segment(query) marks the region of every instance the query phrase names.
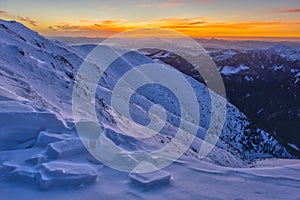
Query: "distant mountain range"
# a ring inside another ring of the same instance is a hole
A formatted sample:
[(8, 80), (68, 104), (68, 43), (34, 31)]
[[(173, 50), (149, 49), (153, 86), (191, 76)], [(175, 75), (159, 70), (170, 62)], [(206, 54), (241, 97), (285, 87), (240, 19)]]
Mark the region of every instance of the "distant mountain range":
[[(266, 49), (256, 49), (246, 50), (211, 48), (207, 48), (207, 51), (216, 64), (223, 78), (225, 84), (228, 100), (236, 106), (249, 117), (252, 122), (268, 131), (288, 148), (292, 151), (299, 155), (300, 139), (300, 77), (300, 50), (280, 43)], [(148, 56), (154, 59), (158, 59), (176, 68), (186, 74), (193, 77), (200, 82), (204, 83), (202, 78), (192, 65), (188, 63), (182, 58), (175, 53), (157, 50), (148, 50)], [(298, 43), (293, 46), (298, 46)]]
[[(289, 46), (295, 48), (300, 48), (300, 42), (284, 41), (274, 41), (252, 40), (229, 40), (210, 38), (212, 39), (200, 38), (194, 38), (194, 40), (200, 43), (203, 47), (208, 48), (228, 49), (247, 50), (258, 48), (263, 49), (271, 48), (275, 45), (280, 44), (287, 46)], [(97, 44), (101, 42), (107, 38), (103, 38), (77, 37), (65, 37), (67, 36), (62, 37), (58, 36), (54, 37), (55, 36), (47, 37), (53, 41), (57, 41), (65, 43), (71, 45), (92, 44)]]

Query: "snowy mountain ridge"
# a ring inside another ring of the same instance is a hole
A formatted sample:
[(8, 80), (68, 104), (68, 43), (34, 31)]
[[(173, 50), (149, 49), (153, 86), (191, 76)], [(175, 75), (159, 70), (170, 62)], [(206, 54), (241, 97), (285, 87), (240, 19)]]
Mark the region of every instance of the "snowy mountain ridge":
[[(291, 144), (295, 144), (296, 148), (291, 149), (295, 155), (300, 155), (297, 146), (300, 146), (298, 133), (299, 127), (299, 111), (300, 107), (299, 100), (299, 83), (300, 61), (299, 50), (282, 44), (278, 44), (270, 48), (266, 49), (236, 50), (232, 49), (209, 49), (208, 52), (218, 67), (227, 90), (227, 97), (229, 101), (237, 107), (253, 122), (274, 136), (278, 137), (282, 144), (289, 148)], [(174, 53), (167, 52), (153, 49), (143, 53), (152, 58), (171, 65), (177, 69), (203, 83), (205, 82), (194, 67)], [(288, 97), (289, 101), (285, 101)]]
[[(103, 170), (108, 174), (112, 173), (119, 177), (118, 172), (104, 166), (88, 154), (77, 135), (72, 119), (72, 90), (77, 70), (83, 61), (84, 56), (79, 50), (48, 40), (18, 23), (0, 20), (0, 102), (1, 106), (0, 113), (1, 126), (0, 131), (0, 142), (4, 142), (0, 149), (0, 171), (4, 179), (22, 181), (37, 185), (41, 190), (59, 186), (68, 186), (73, 187), (92, 183), (98, 180), (99, 171)], [(293, 156), (275, 139), (266, 132), (259, 128), (251, 126), (251, 122), (236, 107), (228, 103), (227, 117), (223, 131), (217, 145), (206, 158), (200, 160), (197, 156), (207, 129), (210, 117), (208, 92), (205, 86), (189, 76), (185, 76), (196, 92), (201, 111), (201, 119), (197, 136), (190, 148), (180, 160), (176, 161), (174, 165), (197, 163), (201, 166), (212, 165), (234, 167), (246, 167), (251, 159), (274, 157), (292, 158)], [(147, 107), (155, 103), (160, 103), (167, 109), (168, 119), (164, 130), (150, 140), (141, 140), (130, 137), (128, 133), (122, 133), (117, 127), (111, 114), (110, 98), (113, 87), (118, 79), (127, 71), (134, 66), (154, 62), (152, 59), (136, 52), (132, 52), (126, 55), (126, 59), (122, 57), (115, 61), (100, 81), (97, 90), (95, 106), (101, 126), (105, 131), (105, 138), (113, 142), (116, 147), (121, 147), (131, 151), (150, 150), (160, 148), (174, 136), (180, 118), (177, 106), (169, 106), (178, 104), (165, 87), (155, 85), (143, 88), (135, 92), (132, 98), (132, 114), (142, 124), (148, 121)], [(171, 176), (167, 171), (154, 177), (151, 182), (168, 182)], [(130, 174), (130, 180), (144, 186), (148, 185), (141, 178)], [(134, 131), (134, 127), (128, 127), (128, 131)], [(133, 63), (128, 64), (125, 60), (129, 60)]]

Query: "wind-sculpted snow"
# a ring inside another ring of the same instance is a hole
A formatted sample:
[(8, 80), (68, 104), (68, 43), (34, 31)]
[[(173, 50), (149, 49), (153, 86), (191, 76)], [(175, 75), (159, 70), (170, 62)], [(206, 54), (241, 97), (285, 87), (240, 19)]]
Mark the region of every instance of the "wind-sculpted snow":
[(150, 189), (154, 187), (164, 186), (169, 184), (171, 176), (168, 172), (166, 172), (161, 170), (159, 171), (142, 174), (130, 174), (129, 176), (131, 183), (138, 187), (140, 187), (144, 189)]
[(97, 174), (96, 170), (87, 164), (75, 164), (67, 162), (57, 161), (52, 161), (54, 162), (49, 162), (42, 164), (36, 177), (38, 186), (42, 189), (48, 189), (52, 187), (75, 186), (92, 183), (95, 182), (96, 178), (97, 178)]
[(31, 147), (35, 145), (37, 137), (40, 131), (44, 130), (51, 131), (62, 131), (67, 130), (63, 122), (57, 119), (55, 115), (47, 111), (31, 107), (29, 102), (27, 106), (25, 101), (24, 103), (17, 101), (0, 101), (0, 125), (1, 123), (0, 132), (0, 139), (1, 143), (0, 150), (7, 150), (22, 149)]
[[(0, 21), (0, 132), (0, 195), (6, 199), (19, 199), (21, 194), (26, 199), (121, 199), (161, 199), (162, 195), (168, 199), (227, 199), (233, 197), (243, 198), (239, 192), (246, 194), (245, 199), (249, 199), (254, 194), (260, 198), (273, 196), (263, 191), (262, 184), (266, 184), (268, 189), (274, 189), (276, 197), (281, 198), (287, 193), (292, 194), (285, 199), (293, 199), (299, 188), (299, 180), (289, 175), (299, 169), (299, 165), (281, 167), (276, 173), (288, 174), (284, 176), (272, 176), (273, 169), (266, 168), (264, 172), (249, 168), (251, 159), (267, 157), (292, 157), (274, 138), (261, 129), (251, 130), (249, 126), (250, 122), (237, 108), (228, 103), (226, 122), (221, 136), (216, 145), (205, 158), (200, 159), (198, 154), (206, 136), (210, 117), (210, 100), (207, 87), (187, 75), (183, 76), (196, 92), (196, 96), (199, 104), (200, 118), (199, 124), (194, 124), (198, 131), (195, 139), (183, 156), (164, 169), (148, 174), (140, 174), (119, 172), (106, 166), (90, 155), (84, 145), (97, 148), (97, 140), (111, 144), (115, 149), (110, 149), (104, 159), (114, 159), (114, 150), (126, 150), (133, 154), (137, 152), (150, 152), (158, 149), (169, 143), (176, 133), (181, 112), (178, 106), (178, 99), (165, 87), (155, 84), (142, 87), (135, 91), (130, 100), (130, 113), (135, 121), (142, 125), (147, 125), (150, 117), (148, 111), (153, 104), (161, 104), (166, 110), (167, 120), (161, 132), (150, 138), (135, 138), (132, 134), (137, 131), (133, 125), (121, 130), (117, 127), (112, 112), (111, 102), (112, 90), (121, 76), (128, 70), (137, 65), (153, 63), (153, 60), (137, 52), (131, 52), (116, 60), (104, 74), (97, 87), (95, 106), (99, 124), (94, 124), (88, 121), (83, 121), (78, 124), (85, 129), (87, 135), (95, 128), (104, 129), (104, 134), (94, 136), (96, 141), (88, 141), (83, 138), (79, 139), (72, 117), (71, 97), (76, 73), (84, 57), (79, 51), (63, 44), (50, 41), (16, 22)], [(212, 95), (221, 101), (221, 97), (212, 91)], [(134, 159), (127, 155), (124, 159)], [(37, 192), (38, 189), (50, 191)], [(88, 90), (85, 95), (90, 95)], [(280, 193), (283, 189), (286, 193)]]
[[(16, 99), (23, 98), (27, 100), (32, 101), (56, 114), (60, 118), (71, 118), (71, 91), (77, 68), (82, 61), (81, 55), (75, 55), (76, 50), (71, 50), (61, 44), (56, 44), (34, 33), (17, 23), (12, 22), (2, 22), (2, 27), (1, 31), (3, 41), (0, 61), (4, 79), (0, 80), (6, 86), (2, 88), (4, 95)], [(180, 115), (176, 98), (165, 87), (158, 85), (146, 85), (135, 92), (132, 97), (132, 105), (130, 110), (133, 117), (140, 123), (147, 123), (148, 118), (146, 109), (154, 103), (160, 103), (167, 109), (168, 113), (167, 118), (168, 123), (162, 131), (168, 134), (168, 126), (176, 128)], [(96, 102), (96, 106), (99, 120), (114, 126), (113, 119), (110, 113), (110, 102), (111, 92), (116, 82), (123, 74), (134, 66), (153, 62), (152, 60), (140, 54), (132, 52), (116, 60), (108, 69), (100, 81), (97, 94), (99, 102)], [(243, 130), (245, 126), (240, 124), (247, 124), (247, 118), (242, 115), (236, 108), (231, 108), (227, 116), (233, 120), (227, 120), (228, 130), (222, 134), (230, 138), (225, 138), (224, 143), (229, 143), (233, 140), (235, 144), (242, 143), (233, 150), (229, 147), (221, 147), (226, 148), (231, 152), (236, 150), (242, 153), (249, 147), (237, 140), (232, 139), (242, 137), (246, 134)], [(200, 119), (200, 126), (207, 130), (210, 116), (210, 101), (207, 88), (190, 77), (185, 76), (196, 92), (199, 103)], [(277, 147), (282, 150), (278, 153), (270, 152), (269, 148), (266, 149), (266, 156), (288, 156), (284, 149)], [(25, 40), (15, 38), (15, 33), (21, 34)], [(239, 118), (243, 119), (234, 125), (234, 121), (238, 120)], [(45, 45), (36, 45), (37, 42)], [(264, 140), (261, 136), (260, 143)], [(233, 107), (229, 104), (229, 108)], [(250, 147), (250, 155), (252, 150)]]

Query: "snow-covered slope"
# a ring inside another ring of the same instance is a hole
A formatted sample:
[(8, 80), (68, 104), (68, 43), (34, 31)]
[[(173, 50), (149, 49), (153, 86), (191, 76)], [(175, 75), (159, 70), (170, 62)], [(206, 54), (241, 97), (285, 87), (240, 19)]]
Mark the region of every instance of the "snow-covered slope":
[[(293, 48), (280, 43), (268, 49), (256, 49), (246, 50), (214, 48), (215, 49), (207, 49), (210, 55), (218, 67), (223, 79), (226, 90), (228, 100), (242, 111), (254, 123), (259, 127), (263, 127), (268, 132), (279, 140), (281, 144), (286, 146), (294, 155), (300, 155), (299, 148), (300, 144), (299, 135), (299, 116), (300, 104), (299, 95), (300, 53), (299, 48)], [(154, 49), (143, 52), (152, 58), (171, 65), (186, 74), (203, 83), (205, 82), (194, 67), (174, 53)], [(300, 44), (295, 42), (295, 45)]]
[(81, 62), (81, 59), (69, 49), (65, 46), (53, 43), (22, 25), (16, 22), (8, 22), (1, 21), (0, 28), (1, 33), (0, 44), (1, 59), (0, 57), (2, 78), (1, 93), (6, 96), (12, 96), (15, 98), (25, 98), (40, 104), (42, 106), (58, 114), (71, 117), (71, 106), (69, 105), (72, 85), (71, 81), (75, 67), (79, 66)]
[[(197, 136), (190, 148), (180, 159), (166, 169), (146, 174), (122, 173), (105, 166), (97, 161), (87, 152), (78, 137), (72, 118), (71, 102), (73, 85), (77, 70), (83, 60), (83, 47), (80, 51), (48, 40), (18, 23), (12, 22), (0, 21), (0, 102), (1, 106), (0, 113), (1, 126), (0, 131), (0, 180), (0, 193), (8, 199), (18, 199), (19, 192), (23, 194), (25, 199), (40, 198), (42, 193), (35, 193), (35, 187), (45, 190), (56, 188), (80, 188), (85, 185), (91, 185), (80, 190), (80, 195), (74, 190), (70, 191), (70, 196), (66, 197), (66, 191), (44, 192), (44, 199), (58, 197), (64, 199), (75, 199), (84, 196), (88, 199), (108, 198), (113, 199), (125, 198), (136, 199), (146, 198), (158, 199), (163, 192), (169, 197), (177, 198), (198, 199), (202, 197), (214, 198), (214, 194), (203, 193), (207, 186), (199, 190), (200, 185), (194, 182), (198, 179), (212, 177), (214, 181), (225, 176), (237, 176), (233, 184), (241, 182), (245, 177), (249, 177), (254, 188), (256, 182), (268, 180), (265, 176), (252, 174), (242, 170), (235, 171), (234, 167), (247, 167), (251, 159), (266, 157), (291, 157), (287, 150), (266, 132), (258, 128), (254, 129), (249, 128), (250, 121), (236, 108), (229, 103), (225, 126), (217, 145), (206, 158), (199, 159), (197, 155), (207, 130), (210, 116), (209, 108), (204, 105), (209, 105), (208, 91), (204, 85), (189, 77), (185, 76), (196, 92), (201, 111), (201, 118)], [(149, 58), (136, 52), (132, 52), (118, 59), (109, 68), (98, 86), (95, 105), (101, 126), (105, 131), (104, 137), (118, 148), (123, 148), (129, 151), (151, 151), (162, 147), (173, 137), (177, 129), (179, 117), (178, 106), (169, 106), (178, 104), (167, 89), (157, 85), (141, 88), (133, 94), (131, 108), (132, 114), (138, 122), (142, 124), (148, 121), (147, 108), (150, 104), (159, 103), (165, 107), (169, 117), (164, 130), (150, 140), (138, 139), (129, 136), (131, 131), (135, 131), (133, 126), (121, 131), (116, 125), (111, 113), (110, 99), (112, 90), (117, 81), (123, 74), (134, 66), (154, 62)], [(292, 193), (295, 191), (297, 179), (290, 177), (283, 181), (293, 186), (284, 189)], [(227, 196), (218, 196), (224, 198), (238, 194), (229, 192)], [(27, 187), (19, 187), (19, 183), (26, 183)], [(217, 183), (220, 192), (228, 189), (222, 188)], [(228, 171), (220, 166), (228, 166)], [(288, 173), (294, 169), (286, 168)], [(276, 177), (270, 177), (276, 183)], [(214, 184), (210, 180), (207, 185)], [(153, 191), (149, 193), (143, 191)]]

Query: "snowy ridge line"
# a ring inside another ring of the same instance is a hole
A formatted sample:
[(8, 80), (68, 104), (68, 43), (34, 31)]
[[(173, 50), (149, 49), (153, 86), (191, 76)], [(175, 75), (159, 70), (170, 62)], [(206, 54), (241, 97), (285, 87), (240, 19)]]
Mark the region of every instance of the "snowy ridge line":
[[(15, 22), (0, 21), (6, 28), (0, 27), (0, 78), (0, 120), (1, 124), (0, 131), (0, 192), (3, 197), (9, 199), (18, 199), (22, 196), (48, 200), (59, 197), (63, 199), (112, 199), (159, 199), (163, 196), (169, 199), (214, 199), (251, 198), (255, 197), (260, 198), (296, 199), (299, 188), (299, 181), (295, 175), (300, 165), (291, 163), (283, 168), (266, 166), (262, 170), (255, 168), (251, 168), (253, 158), (278, 157), (292, 157), (281, 144), (261, 129), (250, 127), (251, 123), (234, 105), (228, 104), (227, 118), (223, 133), (216, 146), (207, 157), (199, 160), (197, 151), (201, 146), (207, 129), (209, 114), (207, 91), (206, 87), (189, 76), (184, 76), (196, 91), (200, 106), (201, 119), (197, 136), (191, 146), (181, 158), (162, 170), (153, 173), (137, 175), (133, 173), (123, 173), (112, 169), (104, 165), (90, 155), (86, 150), (79, 138), (72, 119), (71, 92), (78, 67), (82, 63), (84, 55), (77, 55), (77, 51), (63, 44), (54, 43), (40, 36), (23, 26)], [(176, 131), (178, 118), (176, 99), (172, 98), (165, 88), (157, 86), (142, 89), (135, 92), (132, 98), (132, 114), (143, 122), (147, 122), (147, 108), (158, 100), (162, 101), (167, 107), (169, 117), (164, 131), (155, 137), (146, 140), (129, 137), (130, 131), (134, 131), (133, 127), (128, 127), (128, 132), (121, 132), (115, 125), (114, 119), (111, 114), (110, 94), (115, 82), (121, 74), (120, 70), (132, 68), (119, 59), (101, 80), (97, 90), (95, 106), (100, 123), (96, 125), (104, 129), (103, 138), (113, 143), (115, 147), (133, 152), (140, 151), (153, 151), (162, 147), (169, 142)], [(138, 53), (127, 54), (126, 59), (131, 61), (138, 65), (154, 61)], [(86, 122), (87, 127), (93, 128), (90, 123)], [(264, 165), (259, 160), (256, 165)], [(34, 60), (31, 56), (41, 61)], [(18, 39), (14, 33), (18, 33)], [(91, 142), (91, 146), (96, 144)], [(215, 171), (219, 173), (210, 173)]]
[[(49, 99), (48, 101), (54, 106), (59, 108), (63, 112), (59, 114), (65, 118), (70, 118), (71, 110), (69, 106), (70, 102), (70, 94), (68, 88), (72, 88), (72, 79), (75, 75), (69, 74), (69, 70), (73, 68), (73, 74), (76, 73), (76, 65), (71, 63), (78, 63), (82, 62), (79, 56), (75, 56), (76, 60), (62, 58), (62, 56), (59, 56), (50, 50), (53, 45), (55, 52), (64, 52), (62, 54), (73, 55), (65, 52), (67, 48), (65, 48), (56, 47), (55, 44), (45, 39), (40, 36), (37, 36), (45, 43), (49, 44), (50, 49), (46, 50), (52, 53), (49, 53), (55, 58), (61, 58), (62, 64), (59, 68), (54, 69), (55, 74), (53, 74), (58, 83), (51, 88), (53, 76), (51, 76), (51, 81), (46, 82), (45, 86), (49, 87), (47, 92), (45, 94), (45, 90), (39, 86), (40, 82), (33, 81), (29, 83), (39, 94), (45, 98)], [(227, 127), (228, 128), (223, 137), (224, 143), (230, 143), (233, 147), (241, 152), (246, 151), (240, 148), (244, 145), (237, 145), (238, 139), (239, 138), (234, 136), (239, 132), (243, 132), (243, 126), (235, 131), (238, 131), (232, 135), (230, 129), (236, 129), (233, 120), (228, 120)], [(198, 96), (200, 99), (203, 98), (203, 94), (206, 94), (205, 89), (202, 85), (197, 82), (192, 80), (189, 76), (185, 76), (196, 90), (200, 90)], [(111, 71), (105, 78), (104, 86), (108, 89), (111, 89), (111, 83), (107, 82), (110, 78), (118, 79), (115, 71)], [(234, 108), (230, 107), (228, 115), (230, 116), (236, 112), (234, 119), (241, 118), (248, 120)], [(139, 54), (131, 54), (133, 55), (128, 55), (130, 60), (140, 59), (143, 62), (149, 62), (150, 60), (145, 58)], [(207, 124), (207, 121), (205, 121), (209, 115), (208, 112), (210, 112), (205, 110), (201, 112), (204, 113), (201, 117), (203, 120), (200, 125), (201, 127), (206, 128)], [(27, 80), (32, 80), (32, 74), (29, 75), (25, 70), (21, 70), (15, 66), (14, 68), (27, 76)], [(46, 74), (41, 67), (34, 70), (41, 71), (42, 74)], [(18, 45), (25, 48), (26, 44), (24, 42)], [(47, 95), (47, 93), (57, 94), (54, 97)], [(167, 101), (166, 104), (171, 103), (168, 101), (174, 101), (166, 97)], [(41, 60), (47, 60), (39, 58), (44, 55), (34, 56)], [(50, 75), (42, 78), (46, 81)], [(51, 64), (48, 64), (49, 69), (53, 68)], [(26, 40), (29, 41), (37, 41), (36, 39)], [(36, 46), (37, 50), (43, 47)], [(165, 91), (161, 88), (157, 88), (163, 92)], [(126, 63), (121, 64), (125, 67)], [(61, 86), (66, 84), (65, 88)], [(202, 103), (208, 100), (204, 100), (200, 103)], [(15, 42), (12, 38), (9, 39), (12, 40)], [(56, 51), (58, 48), (60, 51)], [(8, 56), (9, 59), (12, 56)], [(234, 141), (233, 138), (237, 138)], [(52, 60), (51, 56), (49, 59)], [(30, 59), (28, 62), (32, 61)], [(55, 72), (60, 72), (58, 74)], [(146, 94), (141, 94), (144, 96)], [(152, 99), (155, 97), (153, 95)], [(23, 67), (26, 69), (26, 66)], [(38, 65), (41, 63), (37, 63)], [(233, 112), (230, 110), (234, 110)], [(227, 139), (227, 137), (231, 139)], [(28, 69), (32, 70), (31, 68)]]
[[(150, 194), (157, 185), (156, 192), (171, 198), (175, 196), (190, 199), (201, 196), (206, 196), (210, 199), (214, 199), (211, 193), (203, 190), (207, 187), (209, 191), (213, 191), (217, 187), (202, 186), (207, 183), (219, 187), (224, 199), (236, 191), (227, 189), (226, 186), (235, 187), (247, 193), (244, 188), (248, 188), (244, 180), (249, 177), (249, 183), (254, 188), (252, 192), (261, 189), (255, 185), (266, 180), (270, 181), (275, 190), (284, 189), (288, 192), (296, 193), (298, 179), (282, 179), (278, 176), (272, 176), (273, 167), (266, 168), (266, 175), (262, 175), (258, 178), (250, 178), (255, 177), (256, 169), (239, 169), (246, 175), (226, 173), (227, 167), (234, 171), (238, 168), (249, 168), (249, 162), (255, 158), (274, 157), (292, 157), (281, 144), (260, 128), (254, 129), (249, 128), (250, 121), (234, 105), (228, 104), (228, 109), (225, 127), (217, 145), (206, 158), (198, 159), (197, 152), (203, 143), (202, 139), (206, 134), (209, 112), (208, 104), (209, 100), (206, 87), (188, 76), (184, 76), (195, 90), (199, 100), (201, 116), (197, 136), (188, 151), (178, 160), (158, 173), (139, 177), (115, 171), (101, 164), (87, 152), (79, 139), (72, 120), (71, 93), (77, 68), (82, 62), (83, 55), (77, 55), (77, 51), (62, 44), (54, 43), (40, 36), (15, 22), (0, 21), (10, 30), (20, 35), (23, 39), (17, 38), (15, 34), (0, 27), (1, 45), (0, 58), (0, 84), (3, 89), (0, 90), (0, 116), (1, 124), (6, 124), (0, 128), (0, 194), (7, 198), (26, 193), (37, 198), (54, 198), (57, 187), (72, 191), (66, 198), (82, 198), (83, 193), (91, 199), (106, 198), (112, 198), (111, 187), (116, 190), (113, 198), (132, 198), (132, 194), (136, 194), (137, 198)], [(118, 130), (111, 115), (110, 94), (115, 82), (121, 74), (115, 66), (120, 66), (130, 70), (129, 64), (119, 59), (101, 80), (98, 87), (95, 105), (100, 123), (100, 127), (105, 130), (105, 139), (109, 140), (117, 147), (132, 151), (150, 151), (158, 149), (168, 143), (174, 134), (179, 116), (177, 111), (176, 100), (163, 87), (155, 86), (135, 91), (132, 101), (132, 113), (143, 122), (147, 122), (147, 108), (159, 99), (166, 105), (176, 105), (167, 107), (169, 119), (166, 124), (166, 129), (155, 137), (148, 140), (139, 140), (129, 137), (130, 133), (125, 133)], [(220, 172), (224, 171), (224, 176), (207, 172), (200, 173), (186, 166), (194, 164), (201, 168), (209, 163), (212, 169), (217, 168)], [(138, 65), (154, 61), (138, 53), (131, 53), (125, 58)], [(289, 177), (298, 165), (293, 168), (283, 167), (283, 177)], [(49, 193), (38, 193), (33, 188), (39, 188), (43, 190), (50, 190)], [(29, 190), (19, 188), (15, 182), (28, 186)], [(135, 187), (136, 184), (145, 191), (142, 196)], [(190, 187), (184, 187), (192, 182), (197, 183)], [(228, 183), (227, 177), (232, 177), (232, 182)], [(135, 131), (132, 127), (128, 127), (128, 131)], [(280, 180), (283, 184), (275, 187)], [(32, 57), (44, 62), (37, 62)], [(85, 191), (91, 192), (90, 197)], [(149, 196), (145, 199), (154, 199)], [(278, 192), (279, 197), (284, 196)]]

